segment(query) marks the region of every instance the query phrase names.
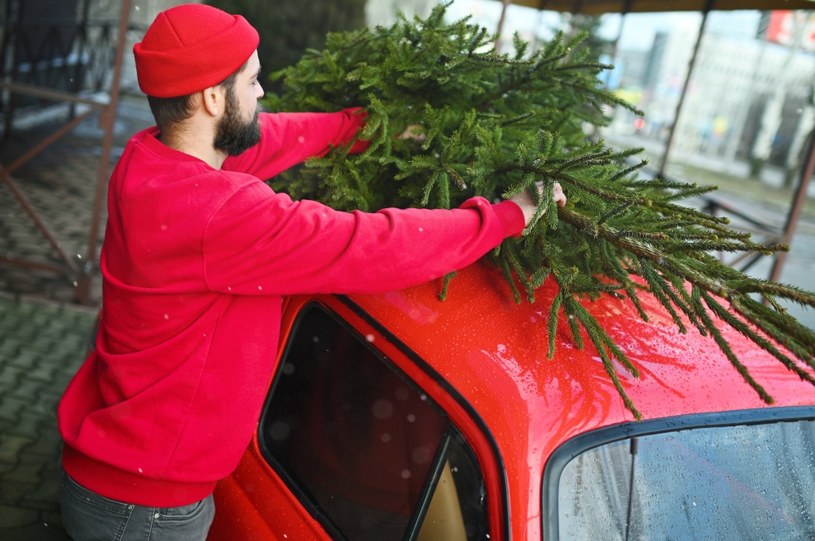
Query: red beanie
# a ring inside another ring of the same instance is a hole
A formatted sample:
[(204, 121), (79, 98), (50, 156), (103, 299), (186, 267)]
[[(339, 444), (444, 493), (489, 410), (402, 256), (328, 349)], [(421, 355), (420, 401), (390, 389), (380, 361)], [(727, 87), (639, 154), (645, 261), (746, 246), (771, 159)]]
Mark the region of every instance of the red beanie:
[(135, 44), (134, 48), (137, 76), (140, 88), (146, 95), (162, 98), (184, 96), (218, 84), (241, 67), (257, 48), (259, 41), (259, 34), (242, 16), (229, 14), (214, 7), (198, 4), (185, 4), (161, 12), (145, 33), (142, 42)]

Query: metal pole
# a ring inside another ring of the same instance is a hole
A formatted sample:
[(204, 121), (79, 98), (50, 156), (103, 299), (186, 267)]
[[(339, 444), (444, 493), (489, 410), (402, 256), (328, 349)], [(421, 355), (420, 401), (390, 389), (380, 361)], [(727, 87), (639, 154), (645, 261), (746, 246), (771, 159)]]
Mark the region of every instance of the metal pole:
[(66, 135), (82, 122), (94, 113), (94, 111), (88, 111), (76, 117), (48, 136), (32, 148), (19, 157), (6, 168), (6, 172), (10, 175), (16, 170), (42, 152), (48, 147), (59, 139)]
[[(791, 207), (786, 220), (781, 241), (782, 243), (790, 244), (794, 236), (803, 206), (806, 199), (810, 182), (815, 172), (815, 128), (809, 135), (809, 156), (805, 166), (802, 170), (801, 177), (794, 195)], [(774, 281), (778, 281), (787, 257), (787, 252), (778, 252), (775, 257), (770, 273), (769, 280)]]
[[(619, 13), (620, 20), (616, 36), (613, 41), (610, 57), (611, 57), (611, 64), (615, 70), (618, 63), (619, 43), (622, 38), (627, 14), (628, 14), (632, 0), (624, 0), (620, 15)], [(611, 77), (612, 73), (609, 73), (604, 86), (609, 90), (609, 84), (612, 82)], [(593, 135), (598, 132), (598, 126), (594, 126)]]
[(502, 0), (502, 6), (496, 30), (496, 40), (495, 45), (496, 51), (500, 48), (501, 42), (501, 36), (503, 29), (504, 24), (507, 10), (509, 6), (512, 2), (512, 0)]
[(101, 226), (101, 213), (108, 177), (114, 127), (120, 90), (123, 59), (131, 8), (131, 0), (123, 0), (121, 4), (115, 60), (108, 106), (100, 113), (100, 124), (104, 130), (104, 137), (98, 169), (96, 188), (84, 265), (77, 283), (75, 297), (78, 302), (85, 304), (90, 300), (92, 275), (96, 266), (97, 240)]
[(709, 12), (712, 8), (713, 0), (706, 0), (703, 16), (691, 58), (689, 62), (688, 70), (685, 78), (673, 121), (671, 125), (665, 147), (658, 170), (657, 177), (664, 177), (667, 164), (676, 129), (688, 90), (690, 81), (695, 65), (699, 49), (706, 25)]
[(35, 269), (47, 271), (55, 273), (62, 274), (65, 272), (65, 268), (59, 265), (28, 260), (4, 256), (0, 256), (0, 264), (29, 269)]
[[(0, 177), (18, 203), (64, 263), (74, 272), (79, 270), (74, 261), (62, 248), (56, 237), (46, 223), (38, 214), (25, 195), (11, 176), (14, 171), (29, 161), (57, 140), (65, 135), (90, 115), (92, 111), (77, 117), (49, 136), (17, 159), (6, 168), (0, 163)], [(14, 264), (19, 266), (21, 261), (14, 258)], [(11, 262), (10, 258), (2, 258), (3, 262)], [(36, 265), (31, 263), (32, 268)]]
[(620, 22), (616, 36), (613, 41), (611, 54), (612, 64), (616, 65), (619, 47), (619, 43), (622, 37), (627, 14), (628, 14), (632, 0), (624, 0), (621, 12), (620, 13)]
[[(21, 207), (31, 219), (36, 227), (70, 269), (74, 271), (78, 270), (73, 262), (62, 248), (59, 242), (45, 223), (39, 216), (25, 195), (12, 178), (8, 170), (0, 165), (0, 177)], [(14, 258), (3, 258), (3, 261), (16, 261), (15, 265), (19, 265), (19, 261)], [(32, 267), (36, 265), (32, 263)]]
[(14, 93), (43, 98), (47, 100), (77, 104), (83, 104), (98, 108), (104, 108), (106, 104), (96, 99), (83, 97), (72, 93), (46, 88), (24, 83), (10, 82), (0, 82), (0, 89), (4, 90), (8, 90)]

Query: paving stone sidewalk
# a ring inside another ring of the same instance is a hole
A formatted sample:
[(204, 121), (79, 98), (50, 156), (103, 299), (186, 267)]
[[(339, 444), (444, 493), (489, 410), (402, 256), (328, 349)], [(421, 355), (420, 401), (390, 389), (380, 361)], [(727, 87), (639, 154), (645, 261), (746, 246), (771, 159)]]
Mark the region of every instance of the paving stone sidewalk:
[[(101, 296), (101, 280), (97, 269), (93, 269), (92, 293), (89, 306), (75, 305), (75, 277), (29, 268), (0, 265), (0, 541), (47, 541), (68, 539), (61, 526), (58, 502), (60, 439), (56, 425), (56, 407), (63, 390), (83, 359)], [(65, 252), (72, 255), (84, 254), (86, 250), (103, 134), (99, 128), (97, 117), (92, 116), (13, 173), (13, 178), (36, 211), (52, 231)], [(0, 182), (0, 255), (45, 263), (57, 263), (59, 259), (7, 188)], [(118, 109), (111, 168), (131, 134), (151, 124), (151, 116), (144, 97), (124, 95)], [(49, 123), (14, 131), (0, 143), (0, 161), (7, 166), (33, 147), (46, 135), (54, 131), (58, 117)]]
[(60, 304), (2, 293), (0, 297), (0, 539), (12, 541), (57, 540), (68, 539), (60, 524), (58, 503), (60, 440), (56, 424), (56, 406), (63, 390), (83, 359), (92, 330), (96, 309)]

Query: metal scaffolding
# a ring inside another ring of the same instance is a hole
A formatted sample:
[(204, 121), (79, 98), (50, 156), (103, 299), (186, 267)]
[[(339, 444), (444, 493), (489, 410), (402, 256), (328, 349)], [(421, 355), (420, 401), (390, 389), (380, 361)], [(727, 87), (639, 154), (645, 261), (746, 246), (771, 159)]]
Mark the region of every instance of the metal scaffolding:
[[(7, 0), (3, 5), (3, 33), (0, 55), (2, 74), (0, 81), (5, 119), (4, 137), (9, 137), (13, 129), (13, 118), (19, 106), (39, 102), (70, 104), (71, 113), (68, 119), (8, 164), (0, 163), (0, 179), (56, 255), (60, 263), (55, 264), (0, 255), (0, 264), (50, 271), (77, 280), (76, 301), (88, 303), (92, 273), (96, 265), (97, 241), (100, 229), (103, 200), (108, 176), (126, 36), (129, 28), (131, 0), (122, 0), (115, 37), (109, 24), (95, 25), (90, 19), (90, 0)], [(50, 226), (29, 201), (13, 173), (93, 115), (98, 115), (102, 138), (90, 227), (88, 232), (86, 252), (81, 259), (71, 257), (61, 246)], [(77, 113), (75, 107), (84, 106), (85, 112)], [(110, 47), (115, 38), (115, 49)]]

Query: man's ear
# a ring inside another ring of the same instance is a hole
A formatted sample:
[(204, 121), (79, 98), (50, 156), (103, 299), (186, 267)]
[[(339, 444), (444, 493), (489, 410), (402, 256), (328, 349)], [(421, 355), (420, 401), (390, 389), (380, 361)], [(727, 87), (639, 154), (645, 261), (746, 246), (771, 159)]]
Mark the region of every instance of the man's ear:
[(217, 116), (225, 111), (225, 94), (222, 86), (218, 85), (204, 89), (201, 93), (201, 104), (204, 110), (211, 116)]

